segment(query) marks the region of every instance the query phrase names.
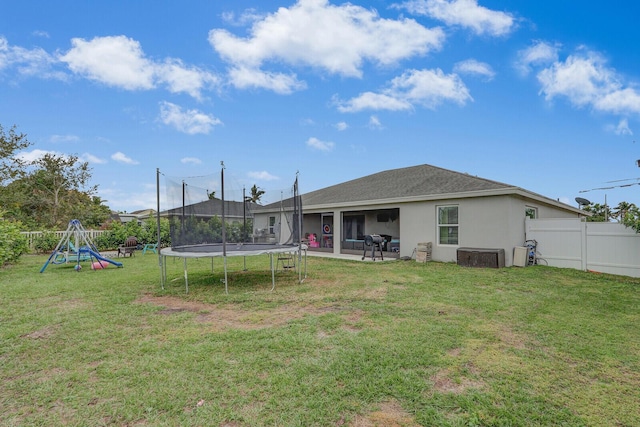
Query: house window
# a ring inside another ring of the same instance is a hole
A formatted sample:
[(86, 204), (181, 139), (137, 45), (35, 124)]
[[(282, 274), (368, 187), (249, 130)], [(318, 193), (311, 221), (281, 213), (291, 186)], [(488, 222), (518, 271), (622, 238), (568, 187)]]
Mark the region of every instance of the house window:
[(275, 229), (276, 217), (274, 216), (270, 216), (269, 219), (269, 234), (275, 234)]
[(459, 206), (438, 206), (438, 242), (442, 245), (458, 245), (459, 239), (458, 207)]
[(537, 217), (537, 208), (533, 207), (526, 206), (525, 209), (525, 216), (531, 219), (536, 219)]

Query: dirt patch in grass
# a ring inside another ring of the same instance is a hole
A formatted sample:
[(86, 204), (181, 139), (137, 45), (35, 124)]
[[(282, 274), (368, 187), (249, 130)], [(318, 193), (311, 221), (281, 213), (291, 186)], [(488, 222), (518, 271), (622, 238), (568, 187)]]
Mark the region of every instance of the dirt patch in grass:
[(509, 328), (502, 326), (497, 332), (498, 337), (505, 346), (516, 349), (521, 350), (525, 350), (526, 348), (527, 339), (515, 332)]
[(354, 420), (347, 426), (351, 427), (416, 427), (420, 425), (415, 421), (413, 416), (403, 409), (401, 405), (396, 400), (381, 403), (379, 409), (363, 416), (356, 416)]
[(305, 304), (286, 304), (276, 308), (261, 310), (249, 310), (237, 308), (224, 308), (216, 305), (194, 301), (188, 301), (172, 296), (162, 296), (156, 297), (147, 293), (135, 302), (157, 305), (164, 308), (155, 314), (162, 315), (170, 315), (182, 312), (189, 312), (198, 314), (195, 318), (197, 322), (209, 324), (218, 330), (231, 329), (253, 330), (284, 325), (289, 322), (310, 315), (316, 316), (331, 313), (338, 313), (345, 319), (345, 327), (352, 331), (358, 330), (358, 325), (364, 313), (359, 310), (347, 310), (341, 307), (331, 306), (321, 306)]
[(45, 326), (45, 327), (27, 334), (21, 335), (22, 338), (37, 339), (44, 339), (48, 338), (56, 333), (57, 329), (57, 327), (53, 326)]
[(472, 380), (463, 376), (457, 375), (454, 376), (449, 369), (442, 369), (430, 378), (433, 383), (434, 390), (441, 393), (462, 394), (471, 388), (482, 388), (483, 384), (482, 382)]
[(87, 306), (87, 302), (80, 298), (75, 298), (67, 299), (62, 295), (51, 295), (39, 298), (34, 301), (34, 305), (38, 304), (36, 305), (43, 307), (53, 307), (70, 309), (79, 308)]

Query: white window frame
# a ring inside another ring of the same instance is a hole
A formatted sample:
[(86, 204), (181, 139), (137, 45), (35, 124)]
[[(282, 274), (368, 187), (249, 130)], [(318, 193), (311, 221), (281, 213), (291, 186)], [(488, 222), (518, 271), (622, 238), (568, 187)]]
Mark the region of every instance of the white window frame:
[[(436, 207), (436, 213), (437, 241), (439, 246), (459, 246), (460, 238), (460, 234), (459, 205), (440, 205)], [(457, 212), (457, 223), (441, 223), (440, 221), (441, 217), (440, 213), (443, 208), (455, 208)], [(456, 243), (441, 243), (441, 229), (445, 227), (450, 228), (456, 228), (457, 230)]]
[(271, 234), (275, 234), (276, 217), (274, 216), (269, 216), (268, 219), (268, 233)]

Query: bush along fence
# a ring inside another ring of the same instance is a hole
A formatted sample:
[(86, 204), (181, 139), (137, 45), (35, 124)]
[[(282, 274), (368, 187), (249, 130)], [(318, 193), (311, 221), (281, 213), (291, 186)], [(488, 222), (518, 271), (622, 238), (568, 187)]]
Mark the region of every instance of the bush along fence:
[[(26, 240), (30, 252), (48, 252), (54, 249), (59, 241), (64, 235), (66, 231), (31, 231), (27, 232), (21, 232), (21, 234)], [(99, 236), (108, 231), (106, 230), (86, 230), (88, 237), (94, 240)]]
[[(116, 249), (118, 246), (123, 244), (127, 238), (131, 236), (136, 237), (138, 244), (143, 245), (149, 243), (156, 243), (158, 239), (157, 232), (157, 223), (153, 220), (147, 220), (140, 224), (133, 221), (124, 224), (117, 222), (109, 223), (109, 229), (105, 230), (85, 230), (88, 234), (88, 236), (100, 251)], [(32, 231), (20, 233), (26, 241), (30, 252), (43, 253), (51, 252), (56, 246), (64, 235), (66, 231)], [(160, 227), (161, 231), (161, 247), (170, 246), (171, 242), (169, 222), (166, 218), (162, 218)]]

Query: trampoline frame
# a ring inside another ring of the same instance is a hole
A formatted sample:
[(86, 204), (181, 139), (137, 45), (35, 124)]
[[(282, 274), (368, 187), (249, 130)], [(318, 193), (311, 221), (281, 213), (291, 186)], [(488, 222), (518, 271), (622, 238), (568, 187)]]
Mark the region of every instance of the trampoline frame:
[[(166, 262), (166, 257), (172, 257), (183, 258), (183, 268), (186, 294), (189, 290), (188, 283), (188, 275), (187, 258), (211, 258), (212, 273), (214, 269), (214, 259), (218, 257), (223, 257), (225, 294), (228, 294), (228, 274), (226, 258), (230, 256), (253, 256), (269, 254), (272, 283), (271, 291), (275, 290), (275, 267), (273, 257), (274, 254), (295, 253), (298, 260), (297, 266), (299, 283), (301, 283), (307, 278), (306, 269), (306, 261), (307, 249), (306, 245), (301, 245), (258, 244), (252, 243), (247, 244), (239, 243), (218, 244), (198, 245), (175, 248), (169, 247), (159, 250), (159, 254), (162, 258), (161, 264), (162, 272), (161, 284), (164, 291), (164, 285), (167, 279)], [(301, 264), (304, 257), (304, 277), (302, 271)]]

